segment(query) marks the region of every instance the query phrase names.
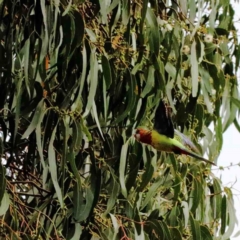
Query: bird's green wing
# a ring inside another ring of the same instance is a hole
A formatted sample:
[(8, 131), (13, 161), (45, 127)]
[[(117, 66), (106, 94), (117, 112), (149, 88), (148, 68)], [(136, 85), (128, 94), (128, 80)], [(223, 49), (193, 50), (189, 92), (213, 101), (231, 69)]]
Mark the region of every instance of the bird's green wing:
[(171, 113), (166, 105), (163, 101), (162, 99), (161, 99), (155, 113), (154, 128), (158, 133), (166, 136), (170, 138), (174, 138), (174, 129), (171, 116)]
[[(195, 158), (211, 164), (214, 165), (216, 164), (208, 160), (201, 156), (198, 150), (192, 141), (186, 136), (182, 133), (177, 130), (174, 131), (175, 135), (174, 140), (176, 140), (180, 142), (185, 147), (183, 148), (180, 146), (178, 150), (180, 154), (185, 154), (191, 156)], [(176, 150), (175, 151), (176, 153)]]
[(193, 142), (185, 135), (179, 131), (175, 129), (174, 131), (175, 137), (179, 142), (180, 142), (186, 147), (192, 151), (196, 153), (200, 153), (199, 152), (197, 148)]

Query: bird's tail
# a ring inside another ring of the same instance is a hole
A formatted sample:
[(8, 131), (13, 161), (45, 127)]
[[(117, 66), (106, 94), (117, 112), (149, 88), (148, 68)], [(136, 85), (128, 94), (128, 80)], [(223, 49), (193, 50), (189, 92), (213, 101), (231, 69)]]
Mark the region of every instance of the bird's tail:
[(201, 160), (205, 162), (216, 166), (216, 164), (206, 159), (201, 156), (200, 156), (197, 154), (190, 151), (186, 149), (181, 149), (181, 154), (184, 154), (189, 155), (200, 160)]

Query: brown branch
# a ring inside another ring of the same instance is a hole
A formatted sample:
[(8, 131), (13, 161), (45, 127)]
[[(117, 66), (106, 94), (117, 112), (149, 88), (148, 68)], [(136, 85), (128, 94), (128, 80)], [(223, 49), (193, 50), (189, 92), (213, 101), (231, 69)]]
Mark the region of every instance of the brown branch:
[(9, 181), (10, 184), (32, 184), (33, 185), (38, 189), (42, 191), (48, 193), (52, 193), (49, 191), (44, 189), (39, 186), (34, 182), (30, 181)]

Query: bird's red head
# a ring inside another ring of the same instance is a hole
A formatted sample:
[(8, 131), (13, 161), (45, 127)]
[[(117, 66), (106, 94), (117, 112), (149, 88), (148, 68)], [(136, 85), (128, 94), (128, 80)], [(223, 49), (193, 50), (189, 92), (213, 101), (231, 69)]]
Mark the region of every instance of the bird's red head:
[(135, 137), (137, 141), (147, 144), (151, 144), (152, 139), (151, 135), (151, 131), (145, 128), (139, 127), (138, 127), (135, 132), (134, 137)]

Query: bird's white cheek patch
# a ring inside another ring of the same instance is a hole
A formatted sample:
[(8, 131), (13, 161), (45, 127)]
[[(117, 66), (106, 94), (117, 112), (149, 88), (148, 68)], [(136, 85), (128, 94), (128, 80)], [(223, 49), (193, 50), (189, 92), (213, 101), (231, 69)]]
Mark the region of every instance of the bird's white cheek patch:
[(139, 142), (140, 138), (140, 134), (135, 134), (136, 141), (137, 139)]

